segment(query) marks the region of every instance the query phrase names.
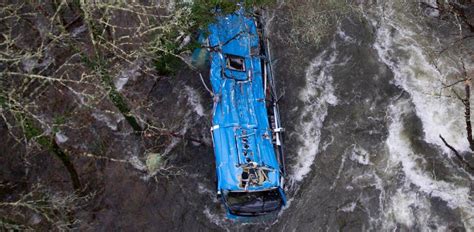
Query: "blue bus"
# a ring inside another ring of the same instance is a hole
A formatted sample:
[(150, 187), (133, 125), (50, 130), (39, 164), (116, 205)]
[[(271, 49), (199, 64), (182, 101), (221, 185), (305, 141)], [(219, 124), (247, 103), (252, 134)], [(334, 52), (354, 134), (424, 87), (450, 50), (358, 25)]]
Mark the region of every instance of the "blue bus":
[(235, 219), (242, 217), (253, 217), (278, 212), (286, 203), (286, 197), (284, 191), (285, 167), (283, 149), (283, 129), (281, 125), (278, 104), (278, 99), (272, 74), (268, 42), (264, 38), (263, 26), (258, 17), (254, 17), (243, 9), (234, 13), (223, 16), (218, 16), (216, 22), (210, 25), (207, 40), (207, 47), (210, 53), (210, 80), (214, 96), (211, 131), (216, 162), (217, 194), (225, 206), (228, 218)]

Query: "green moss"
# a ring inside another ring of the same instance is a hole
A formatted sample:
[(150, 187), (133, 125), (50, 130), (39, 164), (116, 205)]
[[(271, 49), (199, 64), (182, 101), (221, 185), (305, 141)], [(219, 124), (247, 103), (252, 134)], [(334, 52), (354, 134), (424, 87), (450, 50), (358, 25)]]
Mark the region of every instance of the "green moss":
[(64, 123), (65, 125), (66, 120), (66, 116), (62, 115), (60, 116), (58, 116), (54, 118), (53, 123), (53, 133), (55, 133), (59, 132), (59, 127), (63, 125)]
[(62, 116), (58, 116), (54, 118), (54, 122), (53, 123), (57, 125), (63, 125), (66, 121), (66, 116), (60, 115)]
[(53, 151), (51, 150), (52, 148), (52, 138), (48, 136), (39, 136), (41, 137), (37, 137), (36, 140), (38, 143), (39, 144), (45, 148), (46, 149), (50, 151)]
[(8, 88), (6, 82), (6, 78), (2, 78), (0, 75), (0, 108), (7, 108), (8, 104), (7, 89)]
[(114, 89), (116, 88), (112, 88), (109, 93), (109, 96), (113, 103), (119, 110), (125, 118), (129, 124), (134, 130), (134, 131), (139, 132), (143, 130), (134, 116), (130, 113), (131, 111), (125, 99), (119, 92)]
[(6, 108), (7, 106), (7, 99), (4, 95), (0, 94), (0, 107), (2, 108)]
[(21, 120), (23, 130), (25, 137), (29, 140), (33, 139), (44, 149), (54, 154), (58, 158), (60, 159), (63, 164), (67, 169), (70, 175), (75, 190), (79, 190), (81, 188), (81, 184), (76, 171), (68, 155), (63, 151), (59, 147), (51, 135), (42, 135), (44, 134), (41, 128), (37, 127), (34, 123), (32, 119), (25, 115), (22, 114), (18, 116)]
[(37, 127), (34, 125), (32, 120), (24, 116), (21, 116), (22, 120), (22, 126), (24, 130), (24, 133), (27, 139), (29, 140), (42, 134), (42, 130), (41, 130)]
[(93, 56), (91, 57), (83, 53), (80, 54), (80, 55), (82, 63), (88, 68), (95, 71), (102, 73), (105, 72), (105, 66), (106, 62), (102, 57), (98, 56)]
[(20, 115), (21, 123), (22, 129), (23, 127), (23, 132), (25, 136), (28, 140), (32, 140), (33, 139), (39, 144), (45, 148), (45, 149), (50, 150), (52, 146), (51, 141), (51, 137), (49, 136), (42, 135), (43, 133), (42, 129), (35, 125), (33, 121), (28, 117), (24, 115)]

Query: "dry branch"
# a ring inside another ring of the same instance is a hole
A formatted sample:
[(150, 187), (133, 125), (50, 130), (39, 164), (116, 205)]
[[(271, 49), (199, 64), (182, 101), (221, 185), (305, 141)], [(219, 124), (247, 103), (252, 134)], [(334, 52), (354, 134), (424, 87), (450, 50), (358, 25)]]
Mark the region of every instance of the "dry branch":
[(470, 79), (466, 79), (465, 82), (465, 93), (466, 95), (464, 100), (463, 98), (463, 102), (465, 109), (465, 118), (467, 135), (467, 139), (470, 145), (471, 152), (472, 151), (474, 151), (474, 143), (472, 130), (470, 108)]
[(445, 145), (446, 146), (450, 149), (464, 166), (469, 168), (470, 170), (474, 170), (474, 167), (467, 161), (464, 158), (455, 148), (448, 143), (447, 142), (440, 134), (439, 136), (441, 140), (442, 140)]

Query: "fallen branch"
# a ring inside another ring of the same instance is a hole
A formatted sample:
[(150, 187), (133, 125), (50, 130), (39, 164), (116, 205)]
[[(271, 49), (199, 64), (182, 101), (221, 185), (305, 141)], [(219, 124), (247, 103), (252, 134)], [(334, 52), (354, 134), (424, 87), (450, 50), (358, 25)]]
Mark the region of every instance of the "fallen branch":
[(470, 145), (471, 152), (472, 151), (474, 151), (474, 142), (472, 132), (472, 127), (470, 117), (471, 119), (470, 110), (470, 80), (468, 79), (466, 79), (465, 84), (465, 92), (466, 96), (464, 100), (463, 98), (463, 103), (465, 107), (465, 119), (466, 123), (467, 139)]
[(447, 142), (440, 134), (439, 136), (440, 138), (443, 142), (455, 155), (461, 162), (464, 166), (468, 167), (470, 170), (474, 170), (474, 167), (467, 162), (464, 158), (465, 157), (461, 156), (459, 152), (453, 147), (449, 144)]
[(188, 136), (175, 132), (169, 132), (164, 134), (167, 134), (173, 137), (180, 138), (186, 140), (187, 140), (201, 144), (203, 144), (208, 145), (205, 142), (199, 139), (198, 139)]
[(445, 88), (449, 88), (454, 86), (458, 84), (459, 83), (466, 81), (463, 79), (464, 80), (459, 80), (451, 84), (450, 84), (443, 86), (443, 90)]

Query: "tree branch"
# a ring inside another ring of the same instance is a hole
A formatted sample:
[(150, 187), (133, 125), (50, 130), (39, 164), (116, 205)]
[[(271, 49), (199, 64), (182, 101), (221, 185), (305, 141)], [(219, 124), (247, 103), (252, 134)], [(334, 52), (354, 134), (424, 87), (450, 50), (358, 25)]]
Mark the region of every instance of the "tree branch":
[(470, 110), (470, 80), (468, 79), (466, 79), (465, 84), (465, 92), (466, 96), (464, 100), (463, 98), (463, 102), (465, 107), (465, 119), (466, 123), (467, 139), (470, 145), (471, 152), (472, 151), (474, 151), (474, 142), (472, 132), (472, 127), (470, 117), (471, 119)]
[(461, 162), (462, 164), (471, 170), (474, 170), (474, 167), (467, 162), (464, 158), (465, 157), (461, 156), (459, 152), (453, 147), (449, 144), (447, 142), (440, 134), (439, 136), (440, 138), (443, 142), (455, 155)]

